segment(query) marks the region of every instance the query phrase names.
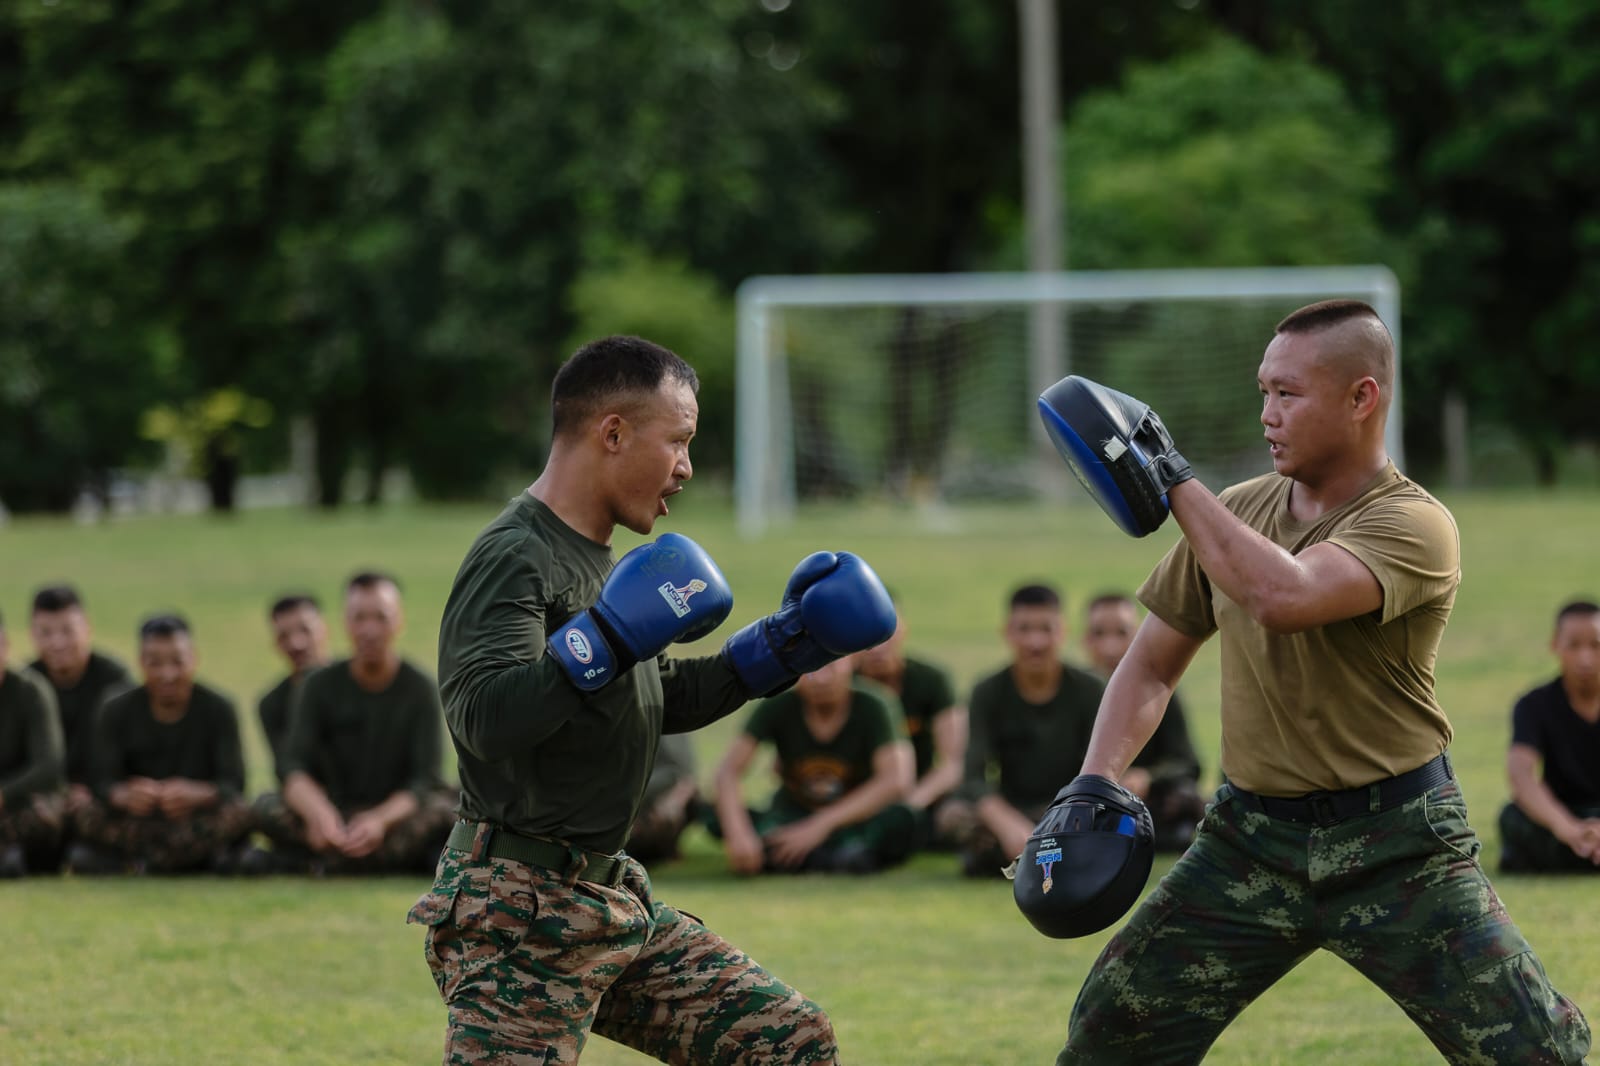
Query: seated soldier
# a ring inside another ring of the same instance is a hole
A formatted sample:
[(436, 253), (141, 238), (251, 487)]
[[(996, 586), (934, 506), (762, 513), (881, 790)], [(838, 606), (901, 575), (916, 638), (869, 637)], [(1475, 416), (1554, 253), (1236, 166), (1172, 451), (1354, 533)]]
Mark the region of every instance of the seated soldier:
[(245, 780), (236, 708), (227, 698), (195, 680), (196, 655), (187, 621), (171, 614), (151, 617), (139, 627), (139, 664), (145, 683), (108, 701), (97, 715), (91, 765), (94, 799), (75, 818), (76, 842), (68, 848), (66, 865), (75, 873), (231, 871), (236, 849), (251, 827), (250, 807), (239, 797)]
[(646, 865), (679, 857), (679, 838), (688, 824), (696, 819), (703, 804), (697, 783), (695, 754), (689, 734), (662, 734), (639, 810), (626, 840), (625, 851)]
[[(1155, 848), (1164, 851), (1182, 851), (1192, 841), (1197, 824), (1204, 813), (1205, 801), (1199, 790), (1200, 764), (1191, 741), (1180, 697), (1174, 691), (1161, 722), (1120, 783), (1144, 801), (1152, 816)], [(1104, 593), (1092, 599), (1087, 609), (1083, 644), (1095, 669), (1107, 681), (1129, 649), (1140, 622), (1136, 601), (1124, 593)]]
[(1551, 646), (1560, 663), (1560, 676), (1519, 698), (1512, 712), (1512, 740), (1506, 761), (1513, 799), (1501, 812), (1499, 823), (1502, 841), (1500, 869), (1511, 872), (1600, 870), (1600, 604), (1575, 600), (1559, 610)]
[(90, 805), (90, 748), (93, 740), (95, 715), (109, 698), (134, 688), (136, 681), (120, 661), (92, 646), (92, 630), (82, 598), (70, 584), (41, 587), (33, 598), (30, 631), (37, 657), (29, 668), (47, 679), (53, 689), (65, 745), (69, 816)]
[(60, 847), (65, 810), (65, 751), (53, 691), (46, 680), (29, 669), (8, 668), (9, 643), (4, 622), (0, 617), (0, 878), (21, 877), (52, 862)]
[(917, 817), (917, 847), (950, 849), (959, 845), (960, 825), (940, 816), (961, 783), (967, 742), (968, 724), (966, 708), (958, 704), (949, 674), (941, 667), (905, 653), (906, 626), (902, 612), (895, 633), (886, 641), (853, 657), (857, 675), (883, 685), (897, 697), (914, 754), (916, 778), (906, 801)]
[[(911, 784), (911, 757), (896, 727), (896, 713), (879, 693), (854, 684), (848, 659), (840, 659), (801, 677), (792, 689), (758, 703), (724, 757), (716, 773), (716, 809), (711, 831), (724, 839), (730, 869), (739, 874), (810, 871), (867, 873), (903, 862), (911, 850), (915, 819), (903, 802)], [(765, 810), (747, 810), (742, 793), (742, 780), (764, 741), (774, 745), (781, 785)]]
[(308, 594), (291, 594), (280, 597), (269, 609), (269, 619), (276, 648), (289, 666), (289, 673), (259, 700), (258, 709), (259, 719), (273, 758), (274, 771), (280, 785), (284, 776), (284, 758), (288, 740), (290, 711), (301, 684), (311, 671), (326, 664), (328, 660), (327, 627), (317, 600)]
[(245, 861), (245, 872), (284, 872), (292, 868), (334, 873), (424, 872), (433, 869), (454, 820), (455, 795), (441, 781), (443, 714), (435, 681), (397, 652), (394, 645), (404, 623), (399, 586), (389, 575), (367, 571), (353, 576), (346, 585), (344, 615), (353, 655), (312, 672), (302, 684), (292, 714), (280, 806), (257, 803), (259, 827), (275, 846), (270, 860), (254, 849)]
[(963, 783), (969, 829), (962, 854), (962, 871), (969, 877), (999, 877), (1003, 868), (1018, 854), (1059, 789), (1075, 777), (1085, 755), (1104, 685), (1096, 675), (1069, 665), (1059, 657), (1067, 635), (1059, 594), (1050, 585), (1033, 584), (1020, 587), (1012, 594), (1003, 636), (1013, 652), (1011, 664), (976, 683), (969, 700), (970, 732)]

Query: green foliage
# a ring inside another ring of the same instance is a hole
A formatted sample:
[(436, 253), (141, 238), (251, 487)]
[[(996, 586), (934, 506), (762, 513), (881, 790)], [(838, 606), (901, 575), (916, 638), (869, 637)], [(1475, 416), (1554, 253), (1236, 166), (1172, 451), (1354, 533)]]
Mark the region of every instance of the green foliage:
[(0, 337), (0, 493), (8, 508), (17, 511), (69, 508), (82, 485), (105, 486), (112, 471), (140, 451), (137, 422), (139, 404), (152, 393), (151, 356), (123, 326), (124, 305), (116, 286), (129, 238), (128, 227), (107, 213), (95, 195), (64, 183), (0, 183)]
[(733, 465), (735, 328), (733, 302), (712, 277), (694, 270), (680, 261), (662, 261), (637, 252), (624, 254), (615, 267), (585, 270), (572, 284), (568, 298), (575, 327), (566, 351), (596, 337), (619, 333), (642, 336), (676, 351), (694, 366), (700, 381), (698, 430), (692, 451), (696, 469), (730, 473)]
[(1318, 265), (1382, 261), (1387, 250), (1373, 207), (1386, 175), (1385, 131), (1350, 105), (1336, 80), (1300, 59), (1267, 57), (1229, 38), (1218, 38), (1206, 47), (1163, 64), (1134, 66), (1119, 89), (1093, 92), (1078, 103), (1066, 128), (1068, 229), (1072, 264), (1079, 269)]

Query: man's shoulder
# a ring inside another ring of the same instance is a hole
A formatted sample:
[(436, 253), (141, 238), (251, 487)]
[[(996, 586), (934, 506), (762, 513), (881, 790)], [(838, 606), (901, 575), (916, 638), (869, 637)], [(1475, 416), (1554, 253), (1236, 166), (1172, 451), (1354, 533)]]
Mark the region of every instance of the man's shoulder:
[(196, 681), (191, 696), (191, 709), (202, 708), (208, 713), (232, 717), (237, 713), (233, 699), (222, 691), (207, 684)]
[(258, 705), (269, 707), (287, 701), (290, 697), (297, 678), (291, 671), (261, 694), (258, 700)]
[(32, 698), (44, 706), (53, 710), (57, 704), (55, 691), (46, 674), (29, 666), (7, 669), (7, 677), (14, 675), (24, 690), (30, 693)]
[(1288, 479), (1275, 472), (1269, 472), (1228, 486), (1217, 494), (1220, 501), (1237, 515), (1251, 509), (1276, 500), (1286, 491), (1290, 483)]
[(1513, 713), (1518, 715), (1546, 714), (1562, 710), (1570, 710), (1570, 704), (1567, 698), (1561, 677), (1557, 675), (1554, 679), (1536, 686), (1524, 692), (1514, 703)]
[(1097, 704), (1099, 696), (1104, 690), (1106, 682), (1100, 675), (1090, 670), (1062, 661), (1063, 672), (1061, 686), (1061, 695), (1070, 700), (1093, 698)]
[(100, 685), (132, 681), (132, 675), (125, 665), (117, 658), (98, 649), (91, 650), (85, 677)]
[(984, 700), (992, 700), (1014, 689), (1011, 677), (1011, 665), (1007, 664), (983, 675), (974, 683), (972, 691), (972, 703), (978, 703)]

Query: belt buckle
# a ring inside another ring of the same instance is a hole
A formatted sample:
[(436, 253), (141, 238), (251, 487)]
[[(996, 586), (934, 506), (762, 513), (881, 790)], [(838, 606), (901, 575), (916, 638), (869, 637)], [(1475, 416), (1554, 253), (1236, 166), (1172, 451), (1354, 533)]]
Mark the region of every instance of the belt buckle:
[(1305, 797), (1311, 814), (1311, 822), (1321, 828), (1327, 828), (1339, 823), (1343, 819), (1339, 817), (1332, 794), (1327, 792), (1320, 792)]

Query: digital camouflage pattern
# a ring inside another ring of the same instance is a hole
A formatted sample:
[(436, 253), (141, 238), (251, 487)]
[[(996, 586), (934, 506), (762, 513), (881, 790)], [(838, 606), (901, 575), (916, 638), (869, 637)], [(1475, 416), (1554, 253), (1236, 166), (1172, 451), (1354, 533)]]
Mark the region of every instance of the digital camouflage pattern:
[(839, 1061), (832, 1025), (821, 1010), (692, 917), (655, 900), (644, 867), (629, 859), (623, 883), (615, 888), (509, 860), (482, 858), (448, 848), (440, 857), (434, 885), (412, 908), (407, 921), (426, 926), (425, 954), (450, 1017), (443, 1063), (512, 1066), (576, 1063), (591, 1030), (670, 1064), (830, 1064)]
[(249, 834), (255, 822), (249, 804), (235, 798), (177, 820), (129, 815), (96, 800), (75, 816), (76, 838), (114, 851), (131, 866), (149, 872), (182, 872), (205, 868)]
[(1317, 948), (1334, 952), (1388, 993), (1453, 1065), (1487, 1066), (1583, 1063), (1590, 1046), (1590, 1028), (1575, 1005), (1557, 993), (1476, 861), (1480, 845), (1469, 825), (1459, 786), (1452, 780), (1393, 809), (1322, 828), (1281, 820), (1247, 809), (1224, 784), (1209, 807), (1196, 840), (1104, 950), (1076, 1002), (1059, 1064), (1165, 1066), (1198, 1063), (1225, 1026), (1280, 977)]

